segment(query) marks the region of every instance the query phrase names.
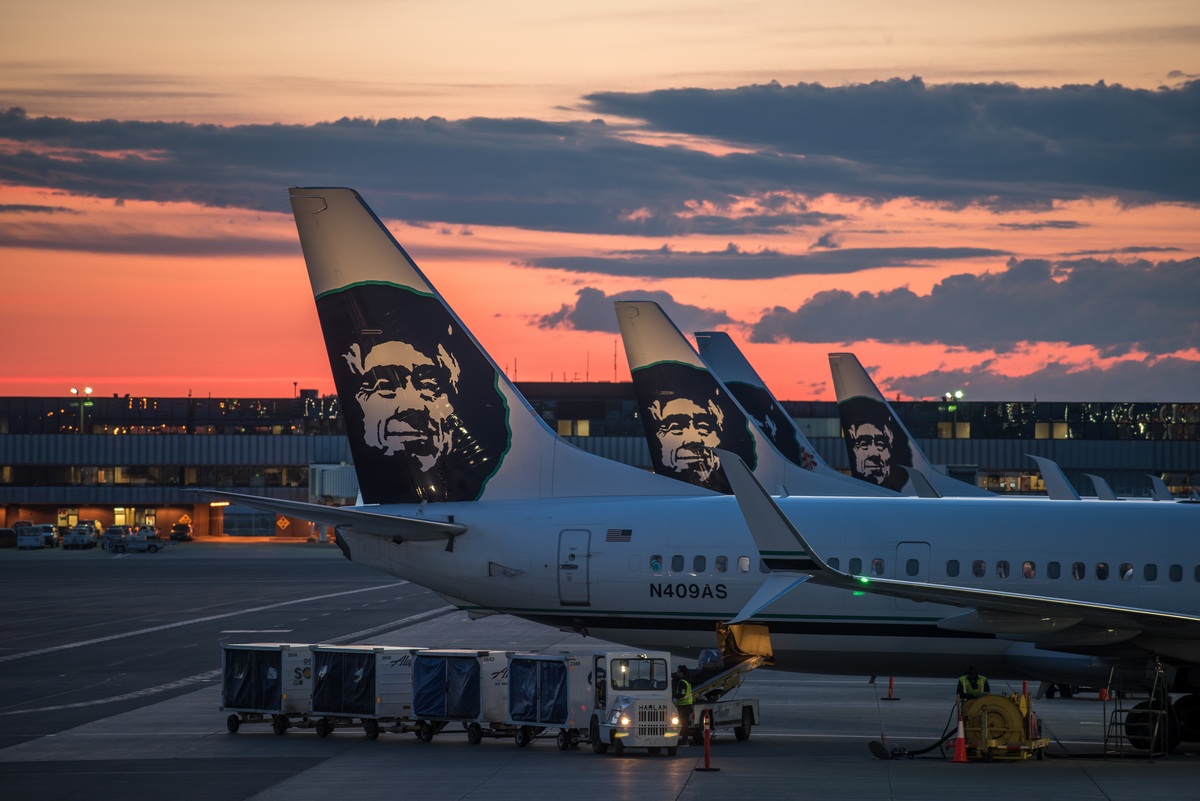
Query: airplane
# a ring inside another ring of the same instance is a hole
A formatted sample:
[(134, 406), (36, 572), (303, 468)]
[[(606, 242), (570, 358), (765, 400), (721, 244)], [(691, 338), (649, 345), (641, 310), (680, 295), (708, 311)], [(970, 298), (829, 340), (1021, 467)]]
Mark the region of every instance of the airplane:
[(704, 362), (736, 399), (763, 434), (770, 440), (785, 458), (802, 468), (844, 481), (855, 480), (830, 467), (821, 457), (798, 427), (793, 419), (782, 407), (730, 336), (725, 331), (694, 332), (699, 354)]
[[(1103, 687), (1115, 666), (1137, 682), (1156, 658), (1167, 664), (1175, 692), (1200, 692), (1200, 549), (1195, 504), (1010, 499), (984, 507), (974, 498), (789, 496), (772, 499), (770, 513), (794, 523), (811, 548), (794, 541), (776, 549), (756, 544), (759, 526), (742, 513), (743, 490), (729, 496), (592, 456), (564, 442), (540, 419), (358, 194), (346, 188), (292, 188), (291, 201), (360, 484), (364, 505), (340, 508), (208, 490), (207, 497), (334, 527), (337, 546), (351, 560), (429, 588), (474, 617), (509, 614), (635, 647), (665, 650), (693, 658), (722, 632), (730, 651), (767, 651), (777, 669), (830, 674), (956, 677), (969, 664), (995, 679), (1032, 679)], [(815, 578), (765, 604), (760, 591), (779, 592), (772, 575), (811, 572)], [(1021, 618), (987, 600), (1002, 596)]]
[(860, 482), (833, 471), (807, 470), (784, 456), (759, 425), (755, 425), (732, 391), (717, 377), (657, 303), (650, 301), (617, 301), (615, 308), (655, 474), (726, 493), (731, 492), (713, 449), (718, 447), (738, 454), (751, 465), (757, 477), (783, 494), (861, 496), (896, 495), (893, 490)]

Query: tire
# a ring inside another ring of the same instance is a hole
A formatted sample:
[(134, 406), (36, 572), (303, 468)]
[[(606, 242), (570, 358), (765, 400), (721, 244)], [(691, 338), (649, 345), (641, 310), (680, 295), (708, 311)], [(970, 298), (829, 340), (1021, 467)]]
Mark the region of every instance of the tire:
[(517, 730), (515, 736), (516, 745), (520, 748), (525, 748), (531, 743), (532, 737), (529, 726), (520, 726)]
[(374, 719), (367, 719), (363, 721), (364, 733), (368, 740), (375, 740), (379, 737), (380, 729), (379, 722)]
[(1037, 748), (1035, 751), (1035, 756), (1036, 760), (1040, 761), (1044, 759), (1044, 754), (1045, 748)]
[(616, 736), (615, 732), (612, 733), (612, 743), (614, 755), (619, 756), (623, 756), (625, 748), (622, 738)]
[(231, 733), (236, 733), (240, 727), (240, 720), (239, 716), (235, 714), (231, 714), (227, 719), (227, 730)]
[(434, 729), (431, 723), (422, 721), (419, 725), (418, 731), (417, 733), (420, 740), (427, 743), (431, 742), (435, 734)]
[(477, 723), (473, 722), (467, 726), (467, 738), (469, 743), (473, 745), (477, 745), (481, 743), (482, 737), (482, 727)]
[(1181, 739), (1188, 742), (1200, 742), (1200, 694), (1191, 694), (1181, 697), (1173, 706), (1179, 722)]
[(667, 754), (669, 757), (673, 757), (677, 755), (678, 750), (677, 746), (668, 746), (666, 749)]
[(662, 747), (648, 747), (647, 752), (651, 755), (659, 755), (662, 751)]
[(323, 738), (328, 736), (332, 730), (332, 726), (327, 718), (320, 718), (315, 725), (315, 732), (317, 736)]
[(739, 741), (745, 741), (750, 738), (753, 722), (753, 713), (751, 707), (743, 707), (742, 714), (741, 725), (734, 728), (735, 738)]
[(1165, 740), (1162, 731), (1158, 732), (1157, 742), (1153, 743), (1154, 735), (1154, 719), (1159, 716), (1137, 711), (1151, 709), (1151, 701), (1144, 701), (1134, 706), (1133, 710), (1127, 715), (1125, 725), (1126, 734), (1132, 746), (1146, 751), (1153, 745), (1163, 745), (1168, 753), (1174, 751), (1181, 739), (1180, 723), (1173, 706), (1167, 706), (1167, 715), (1161, 718), (1166, 725)]
[(272, 730), (277, 735), (282, 735), (286, 732), (290, 725), (286, 717), (282, 716), (274, 716), (272, 723)]
[(156, 553), (158, 549), (157, 545), (152, 544), (147, 547), (149, 548), (148, 549), (149, 553)]
[(597, 754), (606, 754), (609, 744), (602, 742), (598, 720), (593, 719), (589, 729), (589, 737), (593, 752)]
[(563, 751), (569, 750), (570, 746), (570, 738), (566, 731), (560, 729), (556, 739), (558, 750)]

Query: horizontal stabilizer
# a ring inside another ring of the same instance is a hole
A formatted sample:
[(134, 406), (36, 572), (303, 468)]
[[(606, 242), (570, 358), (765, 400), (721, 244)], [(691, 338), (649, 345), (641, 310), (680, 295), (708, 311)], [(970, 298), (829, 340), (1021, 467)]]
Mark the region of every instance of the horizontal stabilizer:
[(1067, 479), (1057, 464), (1052, 460), (1044, 457), (1040, 457), (1027, 454), (1028, 458), (1032, 459), (1037, 463), (1045, 486), (1050, 499), (1055, 500), (1081, 500), (1080, 496)]
[(393, 516), (367, 511), (362, 507), (335, 507), (210, 490), (197, 491), (202, 496), (278, 515), (286, 516), (337, 528), (349, 529), (356, 533), (407, 541), (429, 541), (444, 540), (459, 536), (468, 530), (465, 525), (443, 521)]

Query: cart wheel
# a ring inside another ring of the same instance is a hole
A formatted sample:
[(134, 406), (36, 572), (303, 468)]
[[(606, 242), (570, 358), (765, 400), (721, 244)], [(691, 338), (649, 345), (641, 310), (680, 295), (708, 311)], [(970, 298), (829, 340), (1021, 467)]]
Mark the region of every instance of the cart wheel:
[(332, 727), (328, 719), (329, 718), (320, 718), (315, 725), (315, 731), (318, 736), (324, 738), (332, 731)]
[(570, 746), (570, 738), (565, 730), (559, 730), (556, 740), (557, 747), (561, 751), (567, 751)]
[(432, 724), (425, 722), (421, 722), (418, 731), (418, 738), (427, 743), (432, 741), (435, 733)]
[(532, 742), (532, 734), (529, 726), (519, 726), (515, 735), (515, 741), (517, 746), (521, 748), (527, 747)]
[(1040, 747), (1035, 750), (1035, 756), (1036, 760), (1041, 761), (1044, 757), (1044, 753), (1045, 749)]
[(576, 729), (572, 729), (568, 731), (568, 747), (571, 749), (577, 749), (579, 745), (581, 737), (580, 731)]
[(677, 750), (678, 750), (677, 746), (668, 746), (666, 749), (667, 754), (669, 757), (673, 757), (677, 755)]
[(235, 714), (231, 714), (227, 719), (227, 728), (230, 733), (236, 733), (240, 726), (240, 718)]
[(624, 754), (625, 748), (622, 738), (616, 736), (615, 731), (612, 735), (612, 743), (614, 754), (617, 756), (621, 756)]
[(290, 726), (289, 722), (285, 716), (274, 716), (272, 723), (272, 730), (277, 735), (283, 735)]
[(648, 747), (647, 750), (650, 755), (659, 755), (662, 751), (662, 747)]
[(743, 707), (742, 714), (742, 724), (734, 729), (735, 737), (738, 741), (744, 741), (749, 740), (753, 723), (753, 714), (750, 707)]
[(148, 546), (148, 551), (151, 553), (156, 553), (158, 549), (157, 545), (153, 544), (152, 544)]
[(597, 754), (606, 754), (609, 744), (602, 742), (598, 721), (593, 720), (589, 729), (589, 737), (593, 752)]
[(473, 722), (467, 726), (467, 738), (469, 743), (473, 745), (479, 745), (482, 739), (482, 730), (479, 724)]
[(364, 733), (368, 740), (375, 740), (379, 737), (380, 727), (378, 721), (374, 719), (367, 719), (363, 721)]

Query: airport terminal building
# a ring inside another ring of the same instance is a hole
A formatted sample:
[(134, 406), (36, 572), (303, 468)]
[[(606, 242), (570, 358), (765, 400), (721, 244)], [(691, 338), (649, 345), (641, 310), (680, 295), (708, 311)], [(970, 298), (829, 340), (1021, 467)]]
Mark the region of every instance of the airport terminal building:
[[(106, 526), (153, 524), (164, 530), (179, 522), (192, 523), (197, 534), (309, 537), (309, 523), (209, 503), (192, 492), (205, 487), (293, 500), (340, 504), (354, 502), (357, 485), (337, 399), (303, 389), (295, 399), (0, 397), (0, 528), (20, 520), (63, 525), (94, 518)], [(1150, 495), (1149, 474), (1160, 475), (1179, 497), (1200, 485), (1200, 403), (992, 402), (938, 400), (893, 402), (892, 407), (931, 461), (950, 475), (1002, 494), (1036, 494), (1045, 492), (1029, 454), (1056, 460), (1081, 496), (1095, 495), (1087, 473), (1102, 476), (1121, 497)], [(563, 437), (589, 452), (649, 470), (650, 460), (632, 384), (607, 382), (519, 382), (517, 386), (540, 416)], [(849, 456), (841, 435), (836, 402), (783, 400), (782, 404), (827, 463), (848, 473)]]

